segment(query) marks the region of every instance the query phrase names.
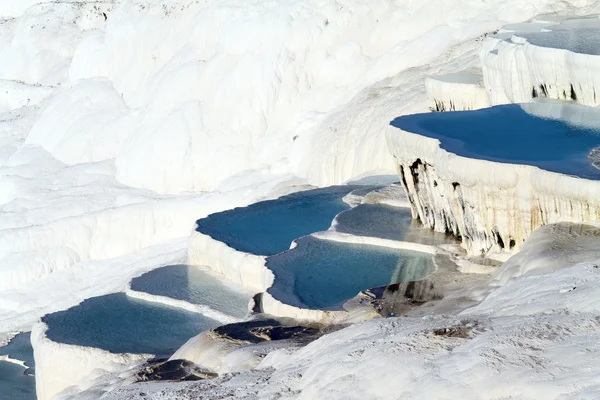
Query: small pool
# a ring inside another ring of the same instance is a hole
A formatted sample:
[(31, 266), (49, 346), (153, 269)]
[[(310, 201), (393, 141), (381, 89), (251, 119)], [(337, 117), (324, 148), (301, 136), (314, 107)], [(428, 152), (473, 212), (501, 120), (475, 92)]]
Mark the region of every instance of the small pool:
[(517, 33), (517, 36), (525, 38), (531, 44), (540, 47), (542, 47), (567, 50), (576, 53), (592, 55), (600, 55), (600, 29), (597, 28), (593, 29), (576, 29), (572, 30), (566, 29), (552, 30), (548, 32)]
[(47, 337), (55, 342), (100, 348), (115, 353), (147, 353), (159, 356), (169, 356), (190, 338), (203, 331), (214, 328), (221, 324), (200, 314), (158, 304), (146, 302), (130, 298), (123, 293), (119, 293), (88, 299), (79, 305), (68, 310), (47, 315), (42, 319), (48, 326)]
[[(442, 149), (461, 156), (478, 159), (507, 163), (530, 165), (549, 171), (590, 179), (600, 179), (600, 170), (593, 166), (590, 152), (600, 145), (600, 127), (594, 128), (540, 116), (547, 112), (549, 105), (542, 103), (527, 104), (527, 112), (518, 104), (503, 105), (474, 111), (417, 114), (399, 117), (392, 121), (391, 125), (405, 131), (440, 140)], [(561, 108), (574, 120), (577, 113), (591, 117), (597, 113), (590, 107), (567, 105), (559, 106), (560, 110), (553, 110), (559, 116)]]
[(336, 223), (335, 230), (339, 232), (361, 236), (366, 236), (399, 241), (405, 241), (427, 245), (456, 244), (457, 240), (450, 236), (440, 233), (435, 232), (430, 229), (424, 227), (419, 223), (413, 220), (410, 209), (406, 208), (400, 208), (382, 204), (362, 204), (341, 213), (336, 218)]
[(600, 55), (600, 19), (596, 18), (588, 18), (586, 19), (579, 19), (567, 20), (555, 25), (548, 25), (544, 27), (545, 31), (541, 32), (515, 32), (515, 35), (526, 39), (530, 44), (541, 47), (567, 50), (575, 53), (593, 55)]
[(386, 248), (384, 247), (350, 244), (317, 239), (311, 236), (298, 239), (295, 249), (267, 258), (267, 267), (275, 273), (275, 283), (268, 291), (275, 298), (285, 303), (298, 307), (314, 309), (338, 309), (347, 300), (355, 296), (362, 290), (392, 283), (422, 279), (435, 270), (431, 255), (423, 253)]
[(225, 243), (236, 250), (257, 255), (273, 255), (289, 249), (293, 240), (311, 233), (328, 229), (334, 217), (340, 212), (350, 207), (341, 200), (345, 195), (354, 190), (366, 187), (360, 186), (345, 185), (307, 191), (292, 194), (273, 200), (256, 203), (250, 206), (213, 214), (197, 221), (197, 231), (210, 236), (214, 239)]
[[(4, 361), (0, 361), (0, 399), (5, 400), (36, 400), (35, 383), (35, 377), (24, 374), (25, 370), (22, 366)], [(24, 361), (27, 367), (34, 367), (33, 350), (30, 341), (30, 332), (22, 333), (14, 337), (8, 345), (0, 348), (0, 355), (8, 355), (13, 359)]]
[(154, 270), (132, 280), (131, 285), (132, 290), (184, 301), (194, 304), (206, 305), (219, 312), (238, 318), (244, 318), (248, 312), (248, 304), (252, 296), (249, 292), (236, 289), (233, 285), (227, 285), (213, 273), (205, 271), (198, 267), (192, 267), (185, 265), (173, 265)]

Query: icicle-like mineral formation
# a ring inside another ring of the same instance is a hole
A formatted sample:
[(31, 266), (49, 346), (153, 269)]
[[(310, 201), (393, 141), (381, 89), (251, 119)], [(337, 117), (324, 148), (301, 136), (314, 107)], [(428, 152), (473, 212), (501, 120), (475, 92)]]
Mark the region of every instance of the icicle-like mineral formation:
[[(430, 113), (398, 118), (403, 120), (402, 128), (391, 126), (387, 133), (388, 148), (395, 159), (399, 176), (408, 196), (414, 218), (418, 219), (425, 225), (437, 231), (450, 233), (462, 238), (463, 245), (470, 254), (518, 250), (529, 235), (540, 226), (551, 223), (564, 222), (593, 223), (600, 221), (600, 181), (559, 173), (561, 168), (569, 168), (575, 163), (570, 160), (552, 160), (553, 166), (560, 165), (556, 173), (541, 169), (538, 164), (524, 165), (482, 157), (458, 155), (446, 150), (455, 138), (443, 138), (445, 146), (431, 133), (441, 126), (433, 124), (431, 118), (439, 114)], [(575, 122), (593, 119), (593, 115), (588, 118), (582, 114), (595, 113), (593, 109), (574, 105), (558, 105), (551, 103), (533, 103), (529, 105), (502, 106), (520, 108), (533, 118), (543, 121), (549, 121), (537, 115), (559, 115), (567, 117), (565, 135), (571, 135)], [(497, 121), (489, 120), (489, 124), (478, 125), (476, 135), (488, 135)], [(582, 154), (583, 161), (577, 160), (587, 172), (594, 174), (591, 160)], [(490, 147), (503, 146), (499, 141), (513, 139), (499, 135)], [(515, 137), (526, 134), (528, 127), (521, 132), (518, 127), (513, 127)], [(468, 147), (460, 142), (455, 147), (461, 150)], [(537, 150), (525, 148), (524, 153)], [(585, 133), (587, 127), (578, 126)]]

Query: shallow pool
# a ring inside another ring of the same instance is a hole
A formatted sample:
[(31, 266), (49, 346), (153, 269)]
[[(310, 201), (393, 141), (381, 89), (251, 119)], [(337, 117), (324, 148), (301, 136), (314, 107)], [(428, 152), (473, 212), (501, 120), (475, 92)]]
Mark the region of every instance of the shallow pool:
[(297, 238), (319, 231), (328, 229), (334, 217), (340, 212), (350, 207), (342, 201), (343, 196), (354, 190), (365, 186), (337, 186), (295, 193), (275, 200), (265, 201), (248, 206), (214, 214), (197, 221), (197, 226), (196, 230), (228, 245), (236, 250), (258, 255), (273, 255), (289, 249), (291, 242)]
[(576, 53), (594, 55), (600, 55), (600, 19), (596, 18), (584, 19), (568, 20), (556, 25), (547, 25), (544, 32), (517, 32), (515, 35), (526, 39), (530, 44), (541, 47), (567, 50)]
[(202, 315), (155, 303), (146, 302), (130, 298), (122, 293), (118, 293), (89, 299), (79, 305), (68, 310), (46, 315), (42, 320), (48, 324), (47, 337), (54, 341), (62, 343), (100, 348), (115, 353), (148, 353), (160, 356), (169, 356), (191, 337), (203, 331), (215, 328), (219, 323)]
[(453, 237), (440, 233), (435, 232), (430, 229), (424, 227), (418, 222), (413, 220), (410, 209), (406, 208), (400, 208), (382, 204), (362, 204), (349, 210), (342, 212), (336, 218), (336, 223), (335, 230), (342, 233), (346, 233), (361, 236), (366, 236), (399, 241), (405, 241), (429, 245), (452, 244), (458, 243)]
[[(562, 120), (546, 118), (534, 115), (539, 107), (540, 115), (547, 111), (549, 104), (527, 104), (528, 113), (518, 104), (503, 105), (474, 111), (465, 111), (408, 115), (397, 118), (390, 124), (405, 131), (440, 140), (442, 149), (461, 156), (492, 161), (535, 166), (545, 170), (590, 179), (600, 179), (600, 170), (594, 167), (589, 156), (591, 150), (600, 145), (600, 127), (594, 128), (568, 123)], [(578, 112), (574, 107), (584, 107), (567, 105), (569, 113)], [(589, 108), (580, 108), (582, 114), (595, 112)]]
[(273, 271), (276, 277), (274, 285), (268, 290), (275, 298), (285, 303), (299, 307), (315, 309), (339, 309), (343, 302), (355, 296), (362, 290), (392, 283), (422, 279), (435, 270), (431, 255), (422, 253), (375, 246), (349, 244), (317, 239), (311, 236), (298, 239), (295, 249), (267, 258), (267, 267)]
[[(4, 361), (0, 361), (0, 399), (5, 400), (32, 400), (36, 399), (35, 386), (35, 380), (34, 376), (24, 374), (25, 370), (22, 366)], [(27, 367), (34, 367), (33, 350), (30, 341), (30, 332), (22, 333), (14, 337), (8, 345), (0, 348), (0, 355), (8, 355), (13, 359), (24, 361)]]
[(228, 285), (214, 274), (197, 267), (192, 267), (185, 265), (173, 265), (154, 270), (132, 280), (131, 285), (132, 290), (184, 301), (194, 304), (206, 305), (217, 311), (234, 317), (241, 318), (245, 317), (248, 312), (248, 304), (251, 297), (251, 293), (242, 289), (237, 290), (233, 285)]

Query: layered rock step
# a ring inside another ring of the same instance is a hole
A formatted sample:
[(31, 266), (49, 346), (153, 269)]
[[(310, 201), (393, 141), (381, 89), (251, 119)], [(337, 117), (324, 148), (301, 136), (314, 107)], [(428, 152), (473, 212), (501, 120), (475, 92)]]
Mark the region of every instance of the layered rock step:
[(79, 305), (68, 310), (46, 315), (40, 324), (34, 326), (32, 337), (36, 366), (36, 382), (37, 392), (39, 400), (48, 399), (69, 386), (73, 385), (98, 367), (110, 371), (156, 356), (169, 356), (191, 337), (202, 331), (220, 326), (220, 322), (198, 313), (131, 298), (123, 293), (118, 293), (89, 299)]
[(259, 202), (248, 206), (213, 214), (196, 222), (196, 227), (190, 239), (188, 255), (189, 263), (193, 265), (207, 266), (236, 283), (261, 291), (266, 290), (273, 283), (273, 274), (264, 266), (266, 257), (277, 254), (288, 249), (295, 239), (329, 227), (333, 218), (340, 212), (351, 207), (342, 199), (354, 190), (364, 189), (359, 186), (347, 185), (313, 190), (296, 193), (273, 200)]
[(190, 243), (189, 258), (191, 264), (207, 266), (239, 283), (250, 285), (265, 294), (255, 298), (254, 311), (279, 316), (322, 322), (335, 322), (348, 317), (343, 303), (353, 298), (362, 290), (400, 281), (421, 279), (435, 270), (432, 258), (437, 244), (457, 243), (451, 238), (432, 232), (413, 222), (409, 209), (392, 206), (387, 204), (403, 204), (396, 186), (386, 188), (339, 186), (292, 194), (276, 200), (257, 203), (250, 206), (215, 214), (198, 221)]
[(474, 68), (467, 70), (455, 73), (431, 76), (426, 78), (425, 84), (430, 102), (430, 110), (440, 112), (445, 111), (474, 110), (491, 106), (489, 98), (484, 85), (483, 72), (479, 69)]
[(396, 161), (399, 174), (410, 200), (413, 216), (432, 229), (461, 237), (466, 248), (473, 255), (483, 254), (493, 251), (517, 251), (535, 228), (542, 225), (559, 222), (592, 222), (600, 220), (600, 171), (595, 167), (597, 150), (600, 143), (599, 113), (594, 109), (574, 104), (545, 101), (518, 105), (507, 105), (472, 111), (418, 114), (400, 117), (393, 121), (387, 133), (388, 146)]
[(527, 102), (534, 98), (541, 97), (575, 101), (582, 104), (594, 106), (600, 104), (600, 28), (600, 19), (595, 18), (565, 20), (559, 23), (553, 22), (538, 22), (508, 26), (496, 35), (489, 36), (483, 43), (481, 58), (485, 85), (491, 105)]

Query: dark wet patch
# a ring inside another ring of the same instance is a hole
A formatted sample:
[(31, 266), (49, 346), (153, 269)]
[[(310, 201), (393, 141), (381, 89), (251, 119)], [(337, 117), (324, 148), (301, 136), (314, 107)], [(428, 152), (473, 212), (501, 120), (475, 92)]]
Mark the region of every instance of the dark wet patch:
[(190, 361), (178, 359), (179, 360), (167, 360), (169, 361), (159, 360), (151, 361), (140, 370), (135, 376), (136, 382), (155, 381), (168, 381), (173, 382), (194, 381), (217, 378), (218, 374), (204, 370), (194, 363)]
[(222, 339), (253, 344), (269, 341), (306, 338), (315, 338), (319, 331), (318, 329), (300, 325), (285, 325), (275, 319), (258, 319), (244, 322), (230, 324), (218, 327), (212, 331), (213, 334)]

